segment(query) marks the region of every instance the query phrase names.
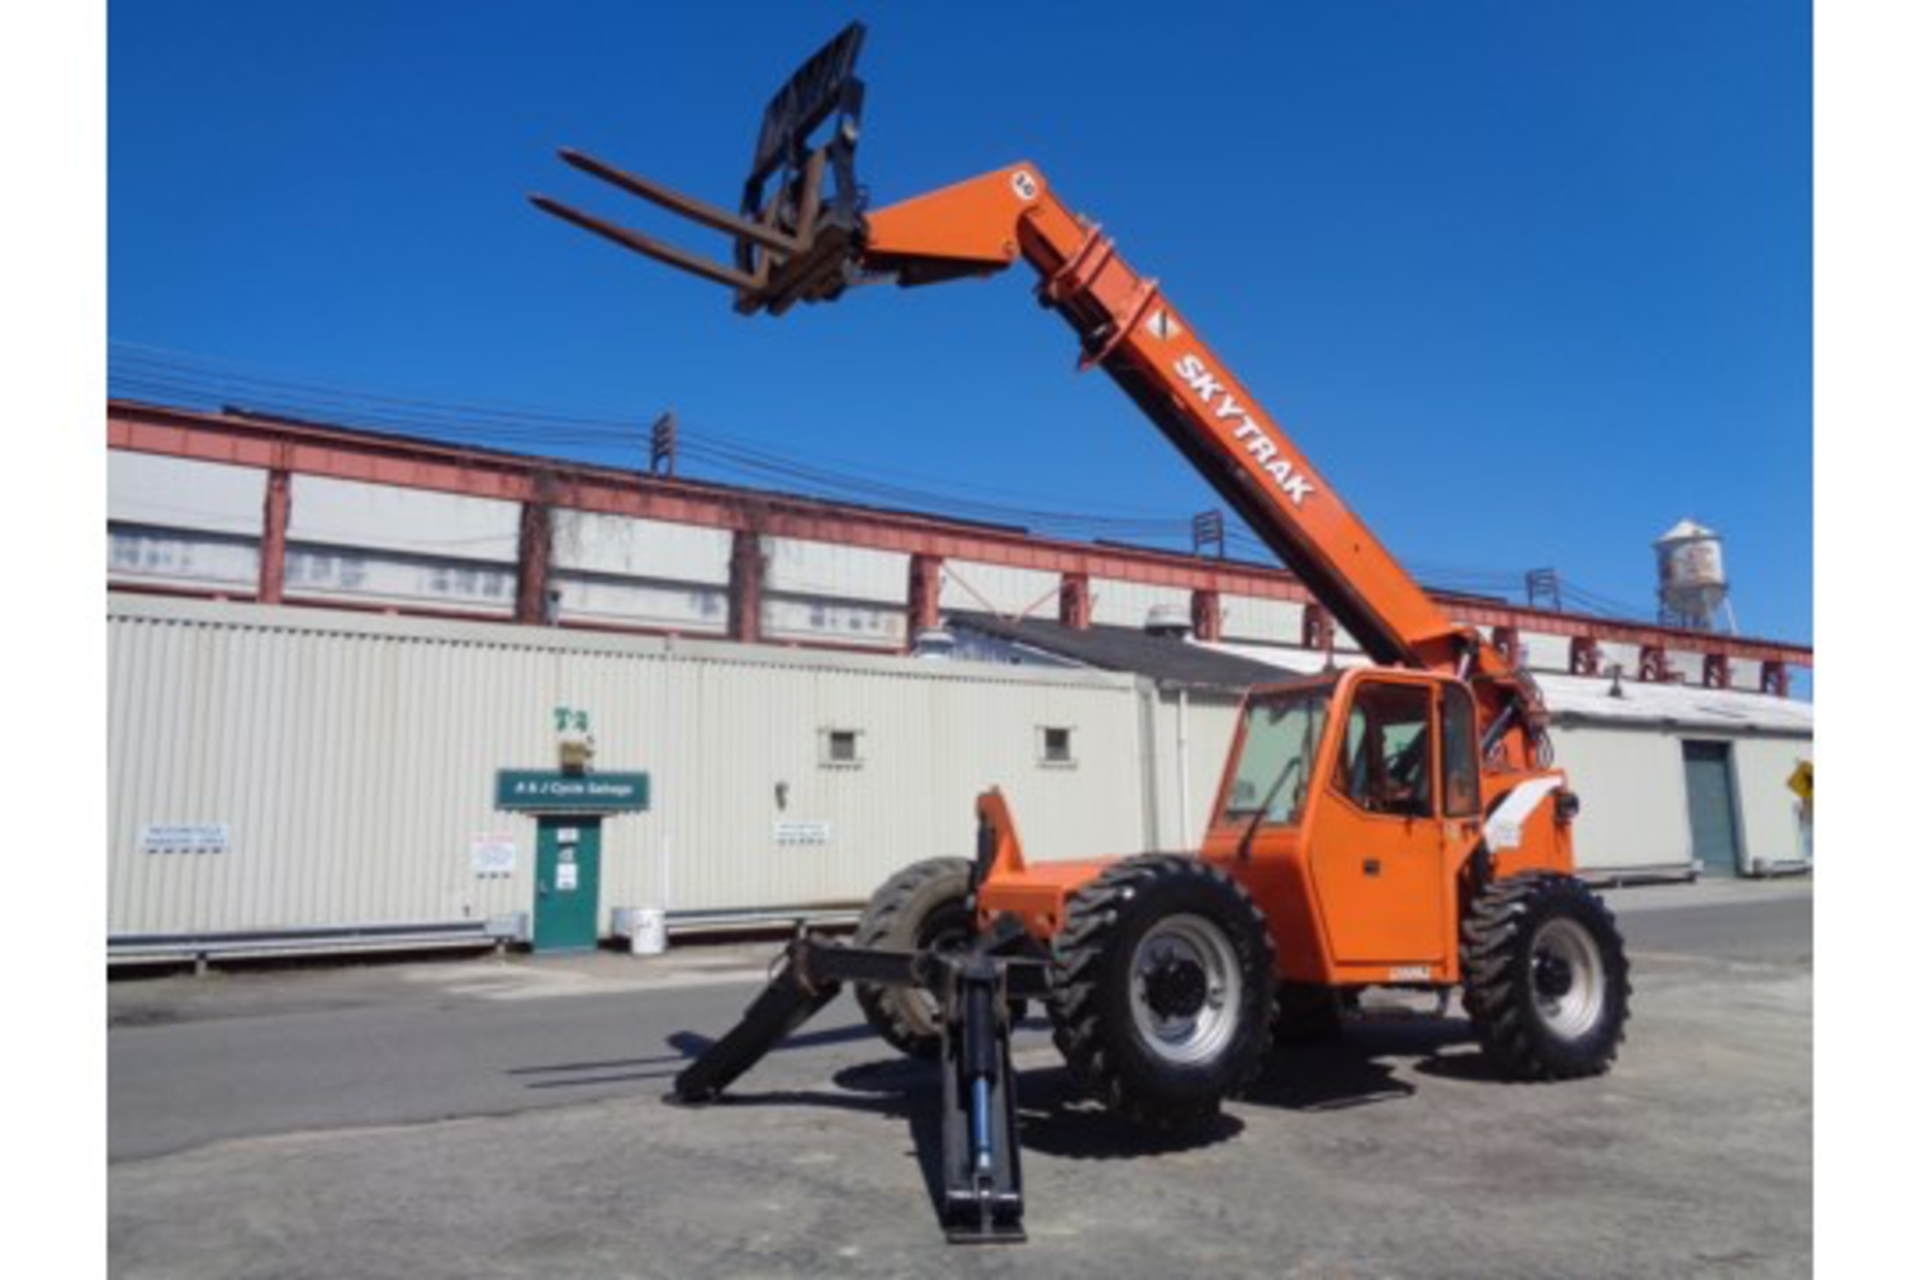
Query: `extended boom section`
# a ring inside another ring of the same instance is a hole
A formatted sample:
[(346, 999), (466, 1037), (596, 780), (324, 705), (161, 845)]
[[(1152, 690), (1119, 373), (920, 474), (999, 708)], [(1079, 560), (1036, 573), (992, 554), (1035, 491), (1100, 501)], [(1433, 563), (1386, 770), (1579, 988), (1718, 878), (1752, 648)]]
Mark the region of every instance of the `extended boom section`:
[[(740, 213), (735, 214), (570, 148), (559, 153), (571, 166), (679, 216), (733, 237), (732, 261), (708, 258), (544, 196), (531, 197), (538, 207), (637, 253), (734, 289), (736, 310), (781, 315), (798, 303), (836, 300), (849, 286), (880, 281), (912, 286), (997, 273), (1024, 259), (1040, 275), (1039, 300), (1065, 318), (1082, 341), (1082, 368), (1103, 368), (1377, 663), (1452, 673), (1476, 685), (1484, 725), (1514, 767), (1544, 764), (1545, 714), (1534, 688), (1472, 629), (1454, 625), (1376, 537), (1154, 281), (1127, 264), (1108, 235), (1061, 200), (1036, 166), (1023, 162), (869, 212), (852, 170), (864, 89), (851, 71), (864, 31), (856, 23), (809, 61), (767, 109)], [(824, 141), (811, 137), (831, 121)]]

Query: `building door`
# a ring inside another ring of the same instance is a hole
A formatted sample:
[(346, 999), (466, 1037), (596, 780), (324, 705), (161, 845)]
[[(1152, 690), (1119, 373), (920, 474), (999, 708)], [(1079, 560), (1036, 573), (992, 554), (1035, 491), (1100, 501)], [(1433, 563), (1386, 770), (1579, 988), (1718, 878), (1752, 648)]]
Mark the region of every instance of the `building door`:
[(600, 847), (600, 818), (544, 815), (538, 819), (538, 832), (533, 941), (534, 950), (542, 952), (592, 949), (598, 942)]
[(1708, 741), (1683, 741), (1682, 746), (1694, 859), (1701, 864), (1703, 873), (1712, 876), (1736, 876), (1740, 870), (1739, 841), (1729, 743)]

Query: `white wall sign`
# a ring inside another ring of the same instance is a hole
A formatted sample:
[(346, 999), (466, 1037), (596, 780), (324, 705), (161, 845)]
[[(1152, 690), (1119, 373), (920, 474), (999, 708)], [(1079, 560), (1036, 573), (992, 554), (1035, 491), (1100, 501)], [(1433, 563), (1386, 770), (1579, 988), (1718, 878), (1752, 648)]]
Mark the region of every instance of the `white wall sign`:
[(473, 836), (469, 846), (473, 874), (482, 877), (508, 877), (514, 873), (517, 859), (517, 847), (512, 836), (505, 833), (481, 833)]
[(830, 838), (830, 824), (823, 821), (776, 821), (773, 825), (773, 834), (775, 845), (826, 845)]
[(139, 845), (143, 852), (153, 854), (176, 853), (224, 853), (230, 849), (230, 825), (223, 823), (211, 824), (160, 824), (143, 826), (140, 830)]

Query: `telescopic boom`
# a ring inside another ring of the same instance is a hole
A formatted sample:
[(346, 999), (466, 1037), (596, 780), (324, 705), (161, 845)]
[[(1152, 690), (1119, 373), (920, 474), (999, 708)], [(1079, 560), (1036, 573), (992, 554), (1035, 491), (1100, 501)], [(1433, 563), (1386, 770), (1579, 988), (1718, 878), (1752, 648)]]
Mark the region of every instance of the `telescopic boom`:
[(1031, 163), (1018, 163), (869, 212), (852, 173), (864, 88), (851, 69), (865, 32), (856, 22), (806, 63), (768, 107), (740, 211), (735, 214), (570, 149), (559, 153), (570, 165), (734, 239), (732, 264), (709, 259), (538, 195), (538, 207), (639, 253), (734, 289), (736, 310), (782, 315), (797, 303), (833, 301), (850, 285), (884, 281), (910, 286), (995, 274), (1024, 259), (1039, 275), (1039, 299), (1073, 327), (1082, 345), (1081, 369), (1102, 368), (1342, 625), (1368, 657), (1379, 664), (1453, 673), (1470, 681), (1478, 694), (1484, 746), (1491, 759), (1524, 769), (1543, 763), (1546, 713), (1533, 682), (1471, 628), (1455, 625), (1385, 548), (1153, 281), (1127, 264), (1098, 225), (1072, 211)]

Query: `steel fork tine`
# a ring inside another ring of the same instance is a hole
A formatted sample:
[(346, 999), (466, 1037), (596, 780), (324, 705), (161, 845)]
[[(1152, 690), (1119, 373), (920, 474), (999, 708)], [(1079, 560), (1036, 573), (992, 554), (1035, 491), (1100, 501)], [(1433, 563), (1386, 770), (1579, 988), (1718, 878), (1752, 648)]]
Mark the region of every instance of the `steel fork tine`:
[(762, 286), (762, 281), (716, 261), (692, 253), (651, 237), (578, 210), (538, 193), (528, 199), (541, 210), (641, 254), (722, 285), (749, 294), (757, 292)]
[(558, 153), (566, 163), (638, 197), (661, 206), (703, 225), (750, 241), (780, 254), (792, 255), (802, 247), (796, 240), (753, 221), (644, 177), (626, 172), (577, 150), (562, 147)]

